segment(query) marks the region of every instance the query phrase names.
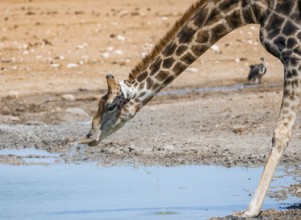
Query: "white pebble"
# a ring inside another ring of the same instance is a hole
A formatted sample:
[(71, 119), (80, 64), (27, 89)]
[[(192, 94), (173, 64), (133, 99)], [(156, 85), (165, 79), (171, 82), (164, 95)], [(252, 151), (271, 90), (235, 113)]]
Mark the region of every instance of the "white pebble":
[(83, 43), (83, 44), (78, 45), (77, 44), (76, 49), (83, 49), (89, 46), (88, 45), (87, 43)]
[(106, 50), (110, 52), (114, 50), (114, 47), (108, 47)]
[(110, 54), (107, 52), (106, 52), (102, 54), (102, 57), (107, 59), (108, 57), (109, 59)]
[(219, 53), (220, 51), (220, 47), (217, 45), (212, 45), (210, 49), (216, 53)]
[(122, 55), (123, 53), (123, 51), (121, 50), (117, 50), (113, 51), (113, 54), (118, 55)]
[(168, 17), (164, 16), (160, 17), (160, 19), (164, 21), (168, 20)]
[(71, 94), (66, 94), (62, 96), (62, 99), (65, 101), (74, 101), (77, 99)]
[(118, 40), (123, 42), (124, 40), (125, 42), (125, 37), (121, 35), (118, 35), (117, 38)]
[(193, 67), (186, 69), (190, 72), (195, 73), (199, 71), (199, 69), (194, 67)]
[(6, 97), (6, 98), (11, 99), (15, 99), (19, 97), (19, 92), (15, 91), (10, 91), (10, 93), (9, 91)]
[(79, 108), (75, 107), (77, 108), (67, 108), (66, 111), (67, 113), (83, 116), (88, 116), (88, 115), (83, 109)]
[(67, 68), (75, 68), (79, 66), (78, 64), (74, 63), (68, 63), (67, 66)]
[(59, 68), (60, 66), (61, 65), (55, 63), (50, 65), (52, 68)]

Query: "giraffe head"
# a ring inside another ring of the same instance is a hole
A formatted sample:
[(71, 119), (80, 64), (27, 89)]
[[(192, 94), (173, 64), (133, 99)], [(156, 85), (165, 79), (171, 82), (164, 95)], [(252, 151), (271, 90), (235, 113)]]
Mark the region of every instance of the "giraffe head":
[(108, 88), (107, 94), (100, 98), (98, 105), (98, 109), (92, 120), (92, 125), (91, 129), (87, 135), (79, 142), (82, 144), (87, 144), (91, 146), (95, 146), (103, 139), (116, 131), (120, 128), (129, 120), (134, 116), (137, 111), (137, 107), (134, 100), (132, 100), (133, 95), (133, 91), (129, 83), (125, 81), (120, 81), (117, 83), (112, 75), (108, 75), (106, 76)]

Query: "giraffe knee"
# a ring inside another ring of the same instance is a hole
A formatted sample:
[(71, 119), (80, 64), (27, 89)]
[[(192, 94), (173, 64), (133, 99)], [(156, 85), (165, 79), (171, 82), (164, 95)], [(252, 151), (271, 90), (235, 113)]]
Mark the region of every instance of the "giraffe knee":
[(283, 152), (286, 148), (288, 145), (291, 138), (291, 131), (287, 129), (289, 128), (284, 128), (280, 129), (279, 128), (275, 129), (272, 140), (272, 145), (274, 149), (280, 152)]

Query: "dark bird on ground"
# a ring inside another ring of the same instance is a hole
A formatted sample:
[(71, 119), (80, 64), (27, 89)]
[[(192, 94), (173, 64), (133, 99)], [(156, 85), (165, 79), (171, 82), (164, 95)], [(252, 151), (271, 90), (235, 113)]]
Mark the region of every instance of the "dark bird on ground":
[(259, 84), (261, 83), (261, 79), (266, 72), (267, 70), (265, 63), (264, 58), (260, 58), (260, 64), (250, 65), (250, 71), (247, 78), (249, 80), (247, 81), (252, 81)]

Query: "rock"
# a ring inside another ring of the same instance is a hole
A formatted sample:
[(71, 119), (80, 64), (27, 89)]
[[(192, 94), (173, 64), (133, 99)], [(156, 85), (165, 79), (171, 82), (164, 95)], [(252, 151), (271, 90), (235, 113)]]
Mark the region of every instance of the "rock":
[(66, 94), (62, 96), (62, 99), (65, 101), (74, 101), (77, 99), (71, 94)]
[(113, 51), (113, 54), (116, 55), (122, 55), (123, 53), (123, 51), (121, 50), (117, 50)]
[(121, 35), (117, 35), (117, 39), (122, 42), (125, 41), (125, 37)]
[(67, 113), (83, 116), (88, 116), (88, 115), (83, 109), (79, 108), (67, 108), (65, 112)]
[(85, 43), (77, 45), (76, 48), (77, 49), (83, 49), (87, 47), (88, 47), (88, 43), (85, 42)]
[(174, 151), (175, 147), (173, 145), (169, 144), (165, 144), (163, 147), (165, 151)]
[(193, 73), (195, 73), (199, 71), (199, 69), (194, 67), (193, 67), (191, 67), (186, 70)]
[(3, 123), (9, 123), (20, 122), (20, 118), (15, 116), (9, 115), (1, 115), (1, 118), (0, 122)]
[(102, 54), (102, 57), (106, 59), (109, 58), (110, 54), (107, 52), (106, 52)]
[(32, 121), (28, 121), (24, 124), (29, 125), (46, 125), (44, 122), (31, 120)]
[(74, 63), (68, 63), (66, 67), (69, 69), (71, 68), (75, 68), (79, 66), (78, 64)]
[(20, 120), (20, 118), (15, 116), (9, 116), (9, 120), (11, 120), (13, 122), (19, 122)]
[(15, 99), (19, 97), (19, 92), (15, 91), (12, 91), (8, 92), (8, 93), (6, 97), (8, 99)]
[(217, 54), (221, 53), (220, 48), (218, 45), (212, 45), (210, 49), (213, 51), (215, 51), (213, 52)]
[(110, 46), (112, 47), (108, 47), (106, 50), (110, 52), (112, 52), (114, 49), (114, 47)]
[(59, 68), (61, 66), (59, 64), (55, 63), (49, 65), (53, 68)]
[(46, 45), (52, 45), (52, 43), (47, 39), (43, 39), (43, 43)]
[(234, 126), (231, 128), (234, 133), (239, 134), (243, 133), (246, 129), (246, 127), (241, 125), (237, 125), (235, 126)]

